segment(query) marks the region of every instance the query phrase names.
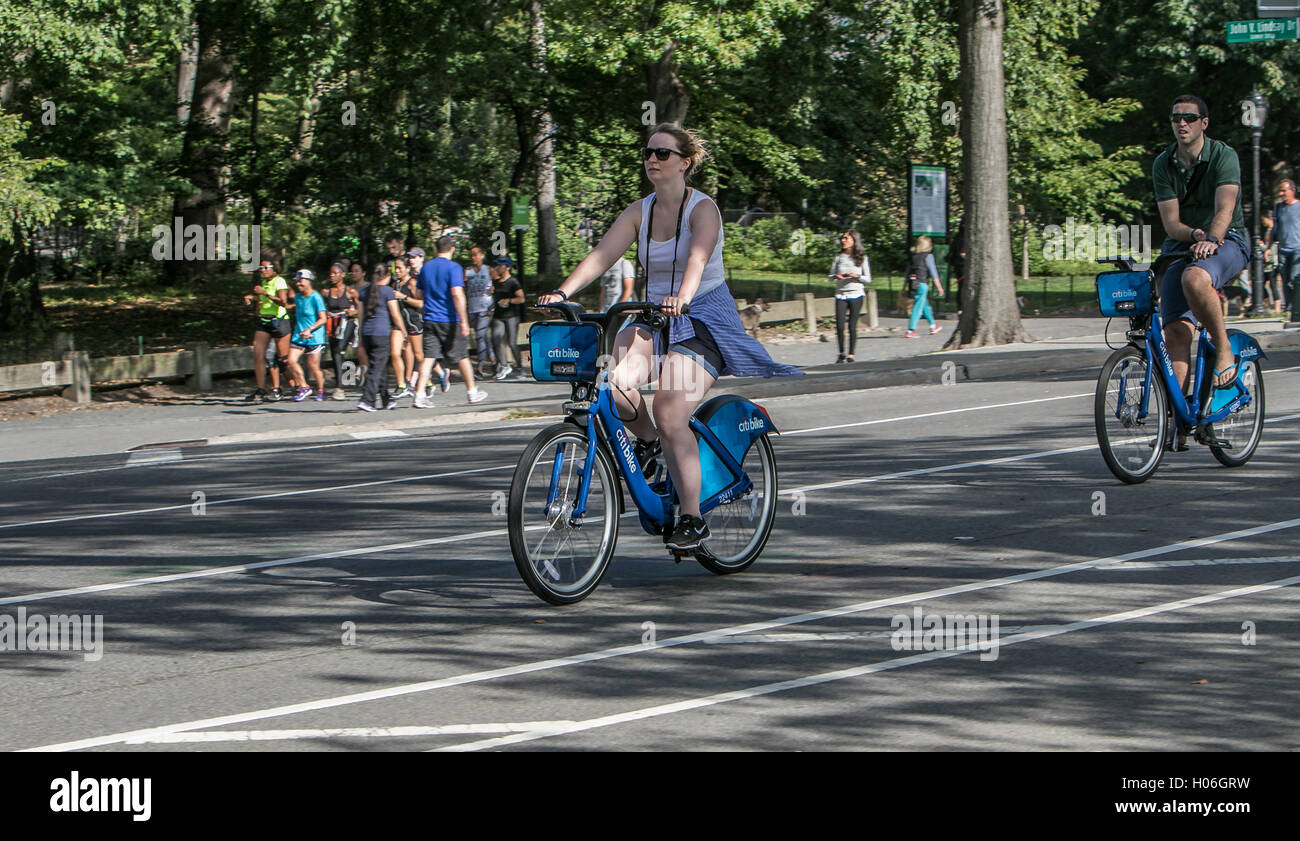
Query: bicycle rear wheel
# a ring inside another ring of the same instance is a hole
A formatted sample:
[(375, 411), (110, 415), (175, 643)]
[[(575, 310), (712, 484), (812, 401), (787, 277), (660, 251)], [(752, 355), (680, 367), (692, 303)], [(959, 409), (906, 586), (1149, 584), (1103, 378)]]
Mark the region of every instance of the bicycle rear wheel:
[(1156, 373), (1152, 371), (1146, 418), (1138, 418), (1148, 367), (1145, 356), (1138, 348), (1128, 346), (1114, 353), (1103, 366), (1096, 389), (1094, 407), (1096, 433), (1103, 459), (1112, 473), (1123, 482), (1133, 484), (1143, 482), (1155, 472), (1163, 456), (1169, 421), (1165, 391)]
[(703, 516), (712, 535), (705, 545), (707, 552), (698, 553), (696, 557), (700, 564), (715, 574), (728, 574), (744, 570), (758, 558), (766, 544), (774, 521), (777, 497), (777, 467), (768, 435), (764, 434), (751, 445), (741, 466), (753, 483), (752, 490), (736, 500), (717, 506)]
[(585, 514), (579, 521), (572, 518), (587, 457), (587, 435), (570, 424), (560, 423), (543, 430), (528, 445), (514, 473), (508, 507), (508, 528), (512, 554), (521, 577), (537, 597), (557, 606), (581, 601), (595, 590), (607, 570), (616, 545), (619, 515), (619, 487), (615, 471), (606, 452), (597, 446)]
[(1243, 363), (1238, 375), (1252, 398), (1250, 404), (1216, 424), (1209, 425), (1208, 430), (1211, 437), (1232, 444), (1230, 448), (1210, 446), (1211, 452), (1218, 461), (1225, 466), (1234, 467), (1244, 465), (1252, 456), (1260, 443), (1264, 417), (1265, 399), (1262, 375), (1258, 360), (1252, 360), (1247, 363)]

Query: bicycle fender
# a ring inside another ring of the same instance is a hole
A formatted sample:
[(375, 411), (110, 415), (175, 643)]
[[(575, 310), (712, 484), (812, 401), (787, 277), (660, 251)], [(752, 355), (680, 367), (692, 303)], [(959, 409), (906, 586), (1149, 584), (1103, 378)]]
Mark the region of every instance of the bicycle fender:
[[(696, 413), (695, 418), (713, 433), (737, 463), (742, 463), (753, 442), (766, 433), (778, 431), (764, 410), (755, 403), (735, 395), (719, 395), (706, 402)], [(706, 500), (734, 483), (735, 478), (725, 464), (708, 445), (699, 448), (701, 472), (701, 499)]]
[(1238, 357), (1243, 361), (1249, 361), (1257, 358), (1262, 359), (1267, 357), (1258, 343), (1251, 335), (1239, 329), (1234, 328), (1227, 330), (1229, 341), (1234, 356)]

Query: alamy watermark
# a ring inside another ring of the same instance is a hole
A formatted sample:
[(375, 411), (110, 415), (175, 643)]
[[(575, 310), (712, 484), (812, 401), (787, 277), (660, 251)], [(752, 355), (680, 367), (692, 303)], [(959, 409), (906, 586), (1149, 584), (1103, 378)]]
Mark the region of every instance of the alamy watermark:
[(182, 217), (175, 217), (172, 225), (155, 225), (150, 232), (155, 239), (151, 254), (155, 260), (218, 261), (239, 259), (241, 268), (246, 271), (253, 271), (259, 265), (261, 248), (260, 225), (185, 225)]
[(996, 660), (998, 656), (1000, 619), (998, 614), (923, 614), (921, 606), (915, 606), (911, 615), (899, 614), (891, 618), (891, 646), (896, 651), (938, 651), (943, 650), (980, 651), (979, 659), (983, 661)]
[(1152, 255), (1152, 230), (1150, 225), (1118, 225), (1079, 223), (1072, 217), (1067, 217), (1064, 227), (1057, 225), (1046, 225), (1043, 229), (1043, 258), (1048, 261), (1079, 261), (1092, 262), (1098, 259), (1129, 257), (1138, 262), (1148, 262)]
[(103, 657), (103, 615), (29, 615), (25, 607), (19, 607), (15, 616), (0, 613), (0, 652), (49, 651), (82, 651), (84, 660), (94, 662)]

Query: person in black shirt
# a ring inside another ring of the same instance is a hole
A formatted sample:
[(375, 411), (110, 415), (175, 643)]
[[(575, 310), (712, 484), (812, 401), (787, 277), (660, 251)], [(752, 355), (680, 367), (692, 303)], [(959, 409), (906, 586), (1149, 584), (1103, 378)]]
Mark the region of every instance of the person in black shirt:
[(524, 310), (524, 292), (518, 281), (512, 277), (513, 261), (508, 257), (495, 260), (490, 270), (493, 281), (492, 295), (493, 299), (491, 333), (493, 342), (497, 349), (497, 358), (501, 367), (496, 375), (495, 380), (505, 380), (513, 371), (506, 354), (507, 347), (516, 367), (520, 365), (517, 343), (518, 329)]

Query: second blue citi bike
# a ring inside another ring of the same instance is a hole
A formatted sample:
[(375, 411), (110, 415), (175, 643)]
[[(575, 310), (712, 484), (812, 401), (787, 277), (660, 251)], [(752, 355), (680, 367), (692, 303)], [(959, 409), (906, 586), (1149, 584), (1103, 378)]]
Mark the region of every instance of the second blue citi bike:
[[(667, 540), (675, 523), (678, 494), (665, 469), (648, 476), (614, 403), (606, 363), (612, 332), (628, 315), (639, 313), (653, 330), (661, 329), (667, 318), (657, 305), (641, 302), (617, 303), (605, 313), (584, 313), (577, 304), (558, 302), (547, 306), (564, 314), (565, 321), (538, 322), (529, 329), (532, 373), (537, 380), (571, 382), (572, 398), (564, 404), (566, 419), (539, 432), (527, 446), (514, 473), (508, 504), (508, 530), (512, 554), (521, 577), (535, 594), (551, 604), (569, 604), (588, 597), (599, 585), (614, 554), (627, 489), (644, 532)], [(669, 550), (677, 561), (689, 555), (716, 575), (746, 570), (762, 552), (774, 523), (777, 495), (777, 470), (769, 435), (778, 432), (764, 408), (735, 395), (719, 395), (702, 404), (689, 421), (698, 441), (702, 479), (700, 509), (712, 535), (706, 544), (688, 552)]]
[(1116, 265), (1119, 270), (1097, 275), (1099, 303), (1103, 316), (1129, 318), (1128, 343), (1114, 352), (1102, 367), (1095, 393), (1094, 407), (1096, 434), (1105, 463), (1118, 479), (1131, 484), (1143, 482), (1155, 472), (1165, 452), (1187, 448), (1178, 444), (1186, 437), (1208, 447), (1215, 458), (1224, 466), (1244, 466), (1260, 443), (1265, 408), (1264, 385), (1259, 360), (1266, 356), (1254, 338), (1239, 329), (1227, 331), (1237, 369), (1237, 379), (1225, 388), (1215, 388), (1212, 367), (1217, 353), (1203, 325), (1199, 330), (1186, 395), (1179, 386), (1163, 335), (1164, 322), (1159, 311), (1158, 294), (1163, 271), (1175, 261), (1188, 259), (1186, 250), (1160, 256), (1150, 269), (1137, 269), (1127, 257), (1096, 261)]

